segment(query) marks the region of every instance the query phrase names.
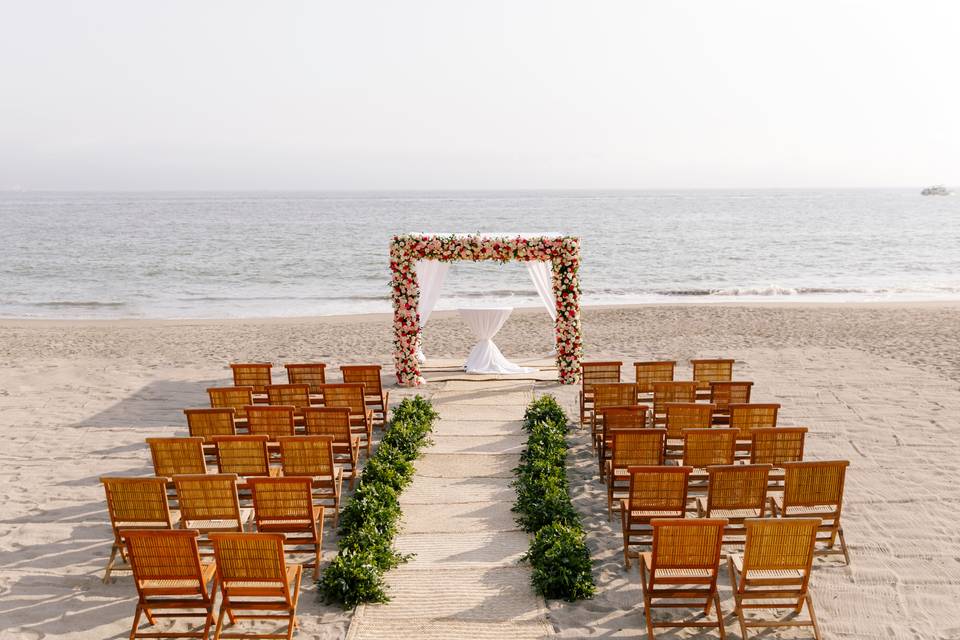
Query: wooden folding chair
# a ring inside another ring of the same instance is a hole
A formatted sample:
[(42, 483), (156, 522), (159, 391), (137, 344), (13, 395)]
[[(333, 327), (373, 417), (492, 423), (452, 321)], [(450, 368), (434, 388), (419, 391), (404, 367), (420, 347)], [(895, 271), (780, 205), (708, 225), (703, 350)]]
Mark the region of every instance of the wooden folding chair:
[(242, 532), (252, 515), (252, 509), (241, 509), (239, 501), (237, 484), (238, 476), (233, 473), (200, 475), (180, 475), (173, 478), (177, 494), (180, 513), (180, 527), (205, 533), (216, 532)]
[(594, 414), (593, 399), (593, 384), (620, 383), (622, 361), (597, 361), (595, 362), (581, 362), (581, 389), (579, 394), (580, 414), (580, 427), (592, 426)]
[[(841, 517), (846, 469), (849, 465), (849, 460), (830, 461), (786, 462), (782, 465), (785, 471), (784, 490), (782, 495), (776, 495), (771, 498), (775, 515), (784, 518), (796, 518), (815, 517), (821, 520), (816, 540), (820, 543), (825, 543), (825, 547), (816, 549), (817, 555), (843, 554), (847, 566), (851, 563), (841, 524)], [(840, 548), (835, 550), (835, 544), (839, 538)]]
[[(717, 589), (719, 570), (722, 535), (726, 520), (719, 518), (694, 520), (678, 519), (652, 519), (652, 551), (642, 553), (639, 567), (648, 640), (655, 640), (654, 628), (717, 628), (721, 639), (725, 638), (724, 618)], [(654, 608), (687, 609), (702, 609), (704, 617), (709, 616), (714, 605), (716, 621), (698, 618), (681, 621), (654, 621), (652, 614)]]
[(686, 514), (687, 490), (687, 478), (692, 470), (690, 467), (664, 466), (634, 466), (627, 468), (630, 476), (628, 498), (621, 500), (621, 519), (625, 565), (628, 570), (631, 566), (630, 557), (639, 555), (630, 553), (630, 546), (649, 546), (652, 542), (651, 520), (655, 518), (684, 518)]
[(630, 467), (643, 466), (663, 466), (665, 433), (662, 429), (648, 429), (614, 429), (607, 432), (610, 438), (609, 448), (610, 456), (606, 461), (605, 478), (607, 485), (608, 521), (611, 519), (615, 504), (619, 505), (621, 499), (629, 498)]
[(707, 396), (709, 395), (711, 382), (726, 382), (732, 380), (733, 367), (735, 362), (735, 359), (726, 359), (719, 358), (715, 359), (691, 359), (690, 362), (692, 369), (692, 379), (698, 384), (698, 393)]
[(329, 435), (283, 437), (279, 438), (283, 475), (288, 476), (310, 476), (313, 480), (313, 492), (314, 502), (330, 507), (329, 512), (332, 516), (334, 528), (338, 526), (339, 509), (341, 501), (342, 469), (335, 464), (335, 456), (333, 446), (334, 437)]
[(675, 381), (671, 382), (653, 382), (653, 424), (657, 426), (664, 426), (666, 419), (666, 404), (671, 403), (694, 403), (696, 399), (696, 383), (691, 381)]
[(768, 476), (771, 466), (765, 464), (749, 465), (717, 465), (708, 467), (709, 483), (706, 497), (696, 497), (698, 517), (723, 518), (728, 521), (724, 534), (724, 544), (742, 544), (744, 534), (743, 523), (748, 518), (764, 518), (766, 513)]
[(776, 403), (733, 403), (728, 406), (728, 427), (738, 429), (738, 451), (745, 452), (748, 456), (752, 441), (751, 433), (755, 429), (776, 427), (780, 404)]
[(658, 382), (674, 382), (674, 377), (676, 361), (647, 361), (645, 362), (634, 362), (635, 374), (635, 381), (639, 402), (652, 403), (654, 390), (653, 385)]
[(372, 449), (372, 438), (373, 411), (367, 408), (364, 393), (364, 385), (357, 383), (344, 383), (322, 385), (322, 391), (324, 406), (329, 407), (347, 407), (350, 411), (351, 432), (360, 438), (361, 445), (365, 448), (368, 459)]
[(166, 478), (182, 474), (203, 474), (207, 472), (204, 449), (204, 439), (200, 437), (169, 437), (167, 438), (146, 438), (146, 442), (149, 446), (154, 470), (156, 476)]
[(279, 467), (271, 467), (268, 446), (269, 438), (265, 435), (238, 435), (236, 436), (216, 436), (213, 440), (217, 447), (217, 457), (219, 472), (239, 475), (239, 488), (246, 488), (246, 477), (277, 476), (280, 472)]
[(339, 468), (350, 472), (350, 483), (349, 487), (352, 491), (359, 472), (358, 466), (360, 443), (360, 437), (351, 432), (350, 415), (350, 409), (346, 407), (313, 407), (304, 410), (304, 421), (307, 435), (325, 435), (333, 437), (333, 445), (334, 459)]
[(291, 553), (301, 553), (304, 547), (311, 547), (315, 558), (315, 562), (304, 565), (314, 569), (313, 576), (315, 580), (319, 577), (322, 550), (324, 507), (313, 502), (311, 477), (286, 476), (271, 478), (249, 478), (252, 491), (256, 525), (259, 532), (278, 533), (285, 534), (284, 547)]
[(667, 432), (666, 455), (668, 459), (681, 459), (683, 454), (683, 431), (690, 429), (707, 429), (711, 427), (714, 408), (713, 404), (692, 402), (676, 403), (671, 402), (664, 405), (665, 417), (663, 425)]
[(310, 394), (317, 395), (319, 401), (319, 388), (326, 383), (325, 370), (327, 365), (324, 363), (292, 363), (284, 365), (287, 371), (288, 383), (293, 384), (307, 384), (310, 388)]
[(598, 441), (597, 449), (600, 480), (604, 479), (606, 463), (610, 456), (610, 434), (613, 429), (641, 429), (646, 428), (646, 420), (648, 407), (641, 405), (605, 407), (597, 414), (602, 433)]
[(305, 408), (312, 406), (312, 402), (310, 396), (310, 385), (304, 384), (278, 384), (266, 386), (268, 404), (274, 406), (293, 406), (295, 410), (295, 416), (300, 417)]
[(782, 489), (782, 482), (784, 478), (783, 463), (802, 461), (805, 442), (805, 436), (808, 430), (804, 427), (777, 427), (755, 429), (751, 429), (750, 464), (769, 464), (773, 467), (769, 479), (769, 487)]
[(746, 381), (726, 381), (722, 382), (710, 382), (710, 389), (709, 402), (715, 405), (714, 425), (729, 425), (730, 404), (745, 404), (750, 403), (751, 388), (754, 382)]
[(382, 366), (378, 365), (342, 365), (340, 368), (344, 383), (360, 383), (364, 385), (364, 393), (367, 406), (373, 409), (373, 418), (374, 426), (385, 427), (388, 416), (389, 400), (389, 392), (384, 392), (381, 375)]
[(266, 435), (271, 442), (276, 442), (280, 437), (296, 435), (295, 426), (295, 415), (296, 407), (289, 405), (272, 405), (255, 405), (246, 407), (249, 432), (253, 435)]
[[(800, 518), (787, 520), (766, 518), (762, 519), (749, 519), (745, 521), (746, 537), (743, 555), (728, 555), (728, 570), (735, 601), (735, 610), (744, 640), (748, 639), (748, 628), (811, 626), (817, 639), (821, 637), (808, 587), (817, 532), (820, 522), (819, 518)], [(792, 609), (792, 615), (785, 619), (768, 620), (746, 619), (745, 609), (788, 609)], [(808, 620), (798, 619), (805, 602), (807, 606)]]
[(100, 481), (104, 486), (108, 511), (114, 540), (103, 579), (104, 584), (109, 581), (118, 555), (125, 562), (127, 561), (125, 541), (126, 532), (136, 529), (171, 529), (177, 518), (170, 513), (166, 490), (167, 478), (101, 477)]
[(715, 465), (733, 465), (735, 457), (736, 429), (711, 428), (709, 429), (688, 429), (683, 432), (683, 451), (682, 464), (693, 468), (690, 477), (690, 493), (701, 495), (706, 494), (708, 478), (706, 468)]
[(235, 412), (235, 420), (238, 426), (246, 426), (246, 407), (254, 404), (253, 389), (255, 388), (251, 386), (245, 386), (241, 387), (212, 387), (207, 390), (212, 408), (232, 408)]
[[(191, 530), (146, 529), (126, 531), (126, 549), (138, 595), (138, 602), (130, 636), (131, 640), (138, 638), (198, 638), (207, 639), (214, 621), (213, 609), (216, 590), (215, 563), (201, 563), (197, 542), (198, 532)], [(203, 631), (139, 632), (141, 615), (145, 615), (150, 626), (156, 624), (157, 618), (204, 618)]]
[[(302, 567), (298, 564), (286, 564), (284, 552), (284, 538), (283, 534), (259, 533), (211, 533), (217, 567), (216, 574), (222, 596), (214, 638), (283, 638), (291, 640), (297, 626), (296, 611), (300, 594)], [(286, 633), (261, 633), (255, 634), (223, 633), (225, 615), (232, 626), (239, 620), (286, 620)]]
[(593, 442), (594, 450), (598, 449), (602, 434), (602, 416), (607, 408), (614, 407), (632, 406), (637, 405), (635, 386), (633, 383), (597, 383), (592, 386), (592, 411), (588, 421), (592, 428), (591, 438)]
[(231, 407), (221, 407), (217, 408), (189, 408), (183, 410), (187, 420), (190, 437), (202, 437), (205, 442), (217, 435), (236, 435), (235, 416), (237, 411)]
[(265, 399), (266, 391), (266, 387), (272, 384), (272, 363), (235, 363), (230, 365), (233, 375), (234, 386), (237, 387), (249, 386), (253, 388), (253, 394), (257, 395), (257, 400), (261, 400)]

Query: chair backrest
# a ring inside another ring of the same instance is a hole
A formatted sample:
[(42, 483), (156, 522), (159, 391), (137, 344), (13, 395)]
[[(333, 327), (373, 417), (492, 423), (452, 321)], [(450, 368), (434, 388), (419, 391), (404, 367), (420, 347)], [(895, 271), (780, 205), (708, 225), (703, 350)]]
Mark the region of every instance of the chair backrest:
[(333, 444), (333, 436), (325, 435), (297, 436), (279, 438), (281, 453), (283, 472), (285, 476), (333, 476), (335, 471)]
[(233, 374), (234, 386), (252, 386), (254, 393), (265, 393), (265, 387), (272, 384), (272, 363), (230, 363)]
[(289, 384), (307, 384), (310, 388), (310, 393), (319, 393), (318, 387), (326, 383), (325, 375), (326, 363), (292, 363), (284, 365), (286, 369)]
[(226, 597), (243, 596), (272, 596), (282, 598), (288, 605), (292, 605), (291, 594), (287, 577), (287, 567), (284, 554), (284, 544), (285, 538), (282, 534), (260, 533), (211, 533), (209, 537), (213, 544), (219, 585)]
[(281, 405), (294, 406), (297, 410), (301, 410), (306, 407), (310, 407), (310, 386), (306, 384), (279, 384), (266, 386), (266, 390), (269, 405)]
[(172, 437), (170, 438), (147, 438), (146, 441), (150, 449), (155, 475), (159, 477), (168, 477), (181, 474), (206, 474), (206, 464), (203, 449), (204, 439), (200, 437)]
[(198, 520), (241, 520), (237, 483), (238, 476), (233, 473), (222, 473), (220, 474), (192, 475), (181, 475), (173, 478), (176, 490), (182, 522)]
[(638, 404), (637, 399), (636, 388), (633, 383), (597, 383), (592, 386), (594, 405), (594, 411), (599, 412), (606, 407), (617, 406), (626, 406)]
[(236, 409), (229, 407), (220, 407), (216, 408), (200, 408), (184, 409), (187, 420), (190, 435), (194, 437), (200, 437), (207, 440), (217, 435), (235, 435), (236, 431), (235, 424)]
[(696, 400), (696, 392), (697, 386), (695, 382), (689, 381), (673, 381), (671, 382), (657, 382), (653, 383), (653, 410), (655, 415), (663, 415), (666, 411), (665, 405), (668, 403), (694, 403)]
[(780, 404), (774, 403), (732, 403), (727, 406), (730, 414), (729, 426), (739, 430), (738, 440), (750, 440), (752, 429), (777, 427), (777, 418)]
[(751, 431), (752, 442), (750, 451), (751, 463), (779, 466), (786, 462), (795, 462), (802, 461), (806, 434), (808, 430), (804, 427), (777, 427), (755, 429)]
[[(796, 584), (801, 584), (806, 587), (813, 559), (817, 530), (821, 523), (819, 518), (752, 518), (744, 521), (746, 532), (743, 559), (743, 570), (737, 588), (741, 594), (746, 587), (746, 581), (750, 579), (749, 571), (775, 571), (782, 572), (797, 571)], [(781, 575), (779, 584), (786, 582), (790, 577)]]
[(303, 411), (306, 435), (332, 435), (334, 444), (350, 444), (351, 440), (350, 421), (350, 407), (311, 407)]
[(124, 533), (130, 566), (136, 586), (142, 597), (153, 595), (200, 595), (205, 602), (212, 598), (212, 590), (208, 592), (204, 579), (199, 553), (198, 542), (199, 531), (193, 530), (147, 529), (143, 530), (129, 530)]
[(367, 396), (382, 396), (382, 386), (381, 373), (382, 367), (379, 365), (342, 365), (340, 368), (344, 383), (359, 383), (364, 385), (364, 391)]
[(709, 429), (691, 429), (683, 431), (683, 464), (697, 468), (704, 468), (714, 465), (731, 465), (734, 461), (737, 431), (733, 429), (717, 428)]
[(692, 368), (692, 379), (697, 382), (699, 389), (707, 390), (710, 388), (709, 383), (716, 381), (731, 381), (735, 360), (731, 359), (691, 359), (690, 361)]
[(253, 501), (255, 518), (258, 530), (263, 531), (271, 528), (275, 530), (294, 530), (313, 523), (314, 515), (312, 496), (312, 478), (296, 476), (249, 478)]
[(726, 381), (722, 382), (710, 382), (710, 402), (716, 406), (716, 410), (722, 412), (728, 412), (730, 404), (744, 404), (750, 402), (751, 388), (754, 382), (746, 381)]
[(664, 446), (666, 434), (663, 429), (614, 429), (607, 432), (611, 440), (611, 463), (614, 469), (620, 468), (625, 469), (631, 466), (653, 466), (662, 465), (664, 461)]
[(846, 471), (850, 461), (842, 460), (830, 461), (788, 462), (782, 464), (785, 471), (783, 505), (786, 512), (792, 507), (834, 506), (838, 512), (842, 504)]
[(714, 405), (706, 403), (697, 403), (693, 402), (675, 403), (664, 404), (666, 419), (664, 424), (669, 438), (676, 439), (682, 438), (683, 431), (687, 429), (709, 429), (712, 425)]
[(595, 384), (618, 383), (621, 381), (621, 373), (622, 361), (596, 361), (594, 362), (581, 362), (581, 380), (583, 391), (589, 391)]
[(241, 387), (213, 387), (207, 389), (210, 400), (211, 407), (216, 408), (233, 408), (236, 413), (236, 417), (246, 419), (245, 407), (253, 404), (253, 395), (254, 387), (250, 386), (243, 386)]
[[(729, 521), (722, 518), (678, 519), (658, 519), (651, 520), (652, 534), (651, 568), (648, 587), (657, 582), (658, 572), (680, 569), (700, 569), (706, 571), (710, 577), (714, 577), (719, 573), (719, 568), (724, 528)], [(673, 582), (677, 581), (674, 576), (669, 576)]]
[(289, 405), (253, 405), (246, 408), (249, 430), (251, 434), (258, 434), (267, 435), (270, 440), (275, 441), (280, 437), (295, 435), (295, 415), (296, 407)]
[(646, 419), (648, 407), (644, 405), (630, 405), (628, 406), (613, 406), (601, 408), (597, 413), (601, 416), (605, 433), (609, 433), (613, 429), (634, 429), (646, 427)]
[(758, 517), (763, 517), (766, 508), (768, 477), (772, 465), (760, 464), (751, 464), (747, 465), (721, 465), (708, 467), (709, 479), (707, 502), (708, 514), (715, 509), (759, 509)]
[(634, 362), (636, 384), (638, 393), (647, 394), (653, 393), (653, 384), (657, 382), (670, 382), (674, 380), (674, 376), (676, 361), (650, 361), (646, 362)]
[(172, 524), (166, 491), (167, 479), (150, 477), (101, 477), (100, 480), (104, 486), (109, 514), (114, 531), (126, 524), (133, 523), (138, 526), (155, 525), (156, 528), (170, 528)]
[(687, 479), (693, 468), (686, 466), (632, 466), (627, 469), (630, 475), (629, 511), (649, 511), (664, 512), (663, 517), (684, 517), (686, 512), (687, 490)]
[(342, 384), (327, 384), (322, 386), (323, 404), (327, 407), (346, 407), (350, 409), (351, 415), (364, 415), (366, 409), (364, 393), (364, 385), (359, 383), (344, 383)]
[(218, 436), (213, 439), (217, 449), (218, 468), (221, 473), (232, 473), (242, 476), (267, 476), (270, 472), (269, 464), (268, 443), (269, 438), (265, 435), (239, 435), (235, 436)]

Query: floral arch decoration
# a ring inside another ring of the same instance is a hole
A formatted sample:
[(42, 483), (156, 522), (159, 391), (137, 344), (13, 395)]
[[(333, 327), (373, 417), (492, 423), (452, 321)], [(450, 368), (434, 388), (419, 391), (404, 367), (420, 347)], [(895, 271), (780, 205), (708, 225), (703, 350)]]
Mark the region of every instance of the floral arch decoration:
[(421, 340), (419, 309), (420, 291), (416, 273), (416, 263), (421, 260), (456, 261), (549, 261), (552, 265), (552, 280), (556, 309), (555, 327), (558, 376), (560, 384), (576, 384), (580, 379), (582, 340), (580, 317), (580, 287), (578, 273), (580, 261), (579, 238), (570, 236), (501, 237), (478, 235), (397, 235), (392, 240), (390, 250), (390, 265), (392, 276), (392, 299), (394, 311), (394, 354), (398, 384), (405, 387), (423, 384), (419, 363), (415, 355)]

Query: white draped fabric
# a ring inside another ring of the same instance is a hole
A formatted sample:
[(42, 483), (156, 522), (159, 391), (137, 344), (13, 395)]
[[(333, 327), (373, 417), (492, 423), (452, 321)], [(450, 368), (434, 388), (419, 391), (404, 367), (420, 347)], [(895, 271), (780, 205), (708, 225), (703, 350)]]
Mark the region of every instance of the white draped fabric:
[[(448, 262), (444, 262), (432, 260), (421, 260), (416, 263), (417, 278), (420, 290), (420, 298), (418, 308), (420, 329), (424, 327), (437, 303), (442, 285), (450, 266)], [(416, 356), (419, 362), (425, 362), (425, 357), (422, 348), (418, 348)]]
[(505, 358), (492, 339), (504, 324), (512, 311), (512, 308), (476, 308), (459, 310), (460, 315), (472, 330), (479, 340), (471, 351), (464, 367), (467, 374), (504, 374), (533, 373), (535, 369), (518, 366)]
[(534, 261), (528, 261), (526, 264), (528, 272), (535, 287), (551, 318), (556, 322), (556, 302), (553, 289), (552, 276), (552, 266), (550, 262)]

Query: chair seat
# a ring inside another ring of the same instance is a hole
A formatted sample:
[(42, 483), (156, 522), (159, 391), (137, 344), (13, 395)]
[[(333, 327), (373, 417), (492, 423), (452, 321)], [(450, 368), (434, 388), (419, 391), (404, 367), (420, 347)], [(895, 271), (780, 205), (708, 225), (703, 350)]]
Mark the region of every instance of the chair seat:
[[(176, 590), (195, 588), (201, 587), (196, 578), (185, 578), (183, 579), (149, 579), (140, 581), (140, 585), (143, 589), (152, 591), (169, 589)], [(201, 565), (202, 580), (204, 585), (208, 584), (215, 575), (216, 567), (215, 563), (208, 563)]]
[[(256, 589), (267, 588), (271, 585), (276, 585), (278, 580), (271, 579), (260, 581), (227, 581), (226, 586), (230, 589)], [(294, 564), (286, 566), (286, 579), (288, 583), (292, 585), (296, 579), (297, 572), (299, 565)]]
[[(804, 575), (801, 571), (792, 569), (778, 570), (760, 570), (752, 569), (746, 575), (747, 579), (802, 579)], [(743, 559), (742, 555), (732, 555), (733, 562), (736, 569), (739, 573), (743, 574)]]
[[(714, 509), (710, 511), (709, 517), (714, 518), (718, 518), (739, 519), (760, 517), (760, 508), (741, 508), (739, 509)], [(698, 499), (702, 509), (706, 513), (706, 500)]]
[(678, 510), (654, 511), (637, 511), (631, 510), (630, 513), (631, 517), (678, 517)]
[[(837, 511), (836, 505), (817, 505), (807, 506), (792, 506), (786, 510), (786, 514), (792, 516), (831, 514)], [(774, 501), (778, 510), (783, 512), (783, 499), (782, 495), (774, 496)]]
[[(161, 529), (165, 528), (165, 523), (154, 521), (119, 521), (115, 523), (115, 527), (122, 532), (122, 529)], [(172, 525), (179, 523), (179, 512), (170, 510), (170, 520)]]

